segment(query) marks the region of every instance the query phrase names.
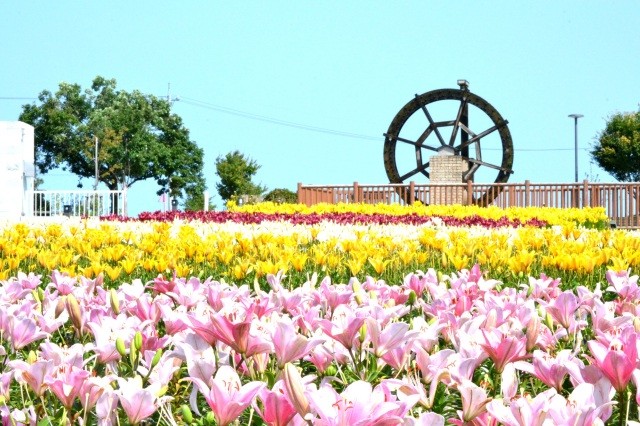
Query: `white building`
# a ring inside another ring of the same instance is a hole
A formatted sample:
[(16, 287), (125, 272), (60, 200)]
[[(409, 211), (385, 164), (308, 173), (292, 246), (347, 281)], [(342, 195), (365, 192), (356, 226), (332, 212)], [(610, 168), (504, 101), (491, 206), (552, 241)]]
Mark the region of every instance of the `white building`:
[(0, 218), (7, 219), (18, 219), (22, 216), (31, 216), (33, 212), (33, 206), (31, 194), (34, 189), (34, 129), (31, 125), (18, 121), (0, 121)]

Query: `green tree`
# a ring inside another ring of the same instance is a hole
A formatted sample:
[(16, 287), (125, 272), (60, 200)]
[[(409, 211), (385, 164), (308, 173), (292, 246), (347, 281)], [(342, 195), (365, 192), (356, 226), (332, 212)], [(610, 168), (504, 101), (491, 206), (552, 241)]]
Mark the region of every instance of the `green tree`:
[(58, 167), (68, 170), (81, 178), (95, 178), (95, 146), (98, 146), (98, 180), (112, 190), (127, 188), (140, 180), (155, 179), (160, 188), (158, 194), (167, 193), (176, 198), (192, 198), (207, 189), (203, 175), (204, 153), (189, 137), (189, 132), (178, 115), (170, 113), (170, 101), (136, 91), (128, 92), (116, 89), (116, 80), (98, 76), (93, 80), (91, 88), (83, 91), (78, 84), (60, 83), (57, 93), (42, 91), (38, 96), (39, 103), (24, 105), (19, 119), (34, 126), (35, 163), (40, 173), (45, 173)]
[(620, 181), (640, 181), (640, 112), (634, 113), (617, 113), (610, 117), (605, 128), (598, 136), (598, 141), (591, 152), (592, 158), (596, 161), (599, 166)]
[(253, 182), (252, 179), (261, 166), (253, 160), (236, 150), (216, 159), (216, 173), (221, 181), (215, 185), (222, 200), (226, 202), (234, 197), (245, 195), (252, 196), (259, 196), (265, 192), (266, 188)]
[(277, 188), (270, 191), (264, 196), (264, 200), (280, 204), (283, 203), (287, 203), (294, 204), (298, 202), (298, 198), (297, 193), (285, 188)]

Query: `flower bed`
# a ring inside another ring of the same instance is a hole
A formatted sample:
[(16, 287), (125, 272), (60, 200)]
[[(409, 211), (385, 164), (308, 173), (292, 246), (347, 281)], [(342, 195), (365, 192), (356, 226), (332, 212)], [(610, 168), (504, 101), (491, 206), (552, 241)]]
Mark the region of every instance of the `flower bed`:
[(377, 213), (351, 211), (227, 212), (225, 222), (178, 219), (171, 221), (80, 221), (6, 226), (0, 230), (0, 415), (4, 424), (326, 424), (529, 424), (530, 419), (551, 424), (623, 423), (637, 417), (637, 362), (640, 288), (630, 270), (640, 264), (640, 239), (637, 233), (576, 226), (577, 212), (564, 215), (523, 214), (552, 226), (519, 226), (507, 215), (488, 217), (470, 225), (466, 218), (456, 227), (433, 215)]
[[(3, 283), (0, 294), (3, 368), (0, 378), (0, 410), (4, 420), (27, 424), (39, 420), (77, 424), (137, 424), (148, 417), (161, 424), (250, 424), (417, 424), (489, 424), (496, 421), (509, 425), (529, 424), (525, 417), (557, 424), (592, 424), (598, 421), (625, 422), (637, 384), (638, 277), (622, 273), (608, 273), (609, 288), (592, 291), (584, 287), (563, 291), (560, 281), (545, 277), (531, 278), (517, 290), (484, 277), (478, 267), (447, 276), (432, 270), (407, 275), (399, 286), (371, 279), (335, 284), (315, 276), (298, 288), (286, 288), (282, 275), (271, 275), (253, 287), (229, 285), (221, 281), (159, 277), (146, 285), (137, 280), (107, 291), (100, 280), (75, 279), (56, 272), (48, 279), (24, 274)], [(631, 409), (631, 418), (637, 418), (637, 409)]]

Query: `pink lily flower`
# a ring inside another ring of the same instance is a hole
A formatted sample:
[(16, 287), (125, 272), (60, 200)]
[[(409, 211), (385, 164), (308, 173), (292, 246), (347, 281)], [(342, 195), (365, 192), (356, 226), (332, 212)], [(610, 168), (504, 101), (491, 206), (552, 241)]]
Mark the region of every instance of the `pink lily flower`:
[(4, 397), (5, 399), (9, 399), (10, 395), (10, 386), (14, 376), (14, 372), (8, 371), (10, 372), (6, 372), (0, 373), (0, 397)]
[(411, 343), (405, 343), (389, 349), (379, 358), (394, 369), (398, 371), (402, 370), (406, 367), (412, 347)]
[(612, 270), (608, 270), (606, 273), (606, 278), (609, 284), (608, 291), (613, 291), (617, 293), (621, 299), (632, 302), (636, 301), (640, 296), (640, 288), (638, 285), (638, 275), (630, 276), (630, 270), (616, 272)]
[(172, 336), (190, 327), (189, 322), (186, 315), (185, 309), (179, 306), (175, 309), (165, 304), (160, 304), (161, 315), (166, 328), (166, 334)]
[(523, 285), (523, 287), (527, 289), (531, 297), (537, 299), (548, 300), (555, 299), (560, 292), (559, 289), (560, 279), (552, 279), (543, 274), (542, 273), (539, 279), (529, 277), (529, 286)]
[(426, 288), (426, 281), (427, 279), (424, 274), (418, 273), (410, 273), (404, 277), (403, 284), (402, 286), (407, 289), (413, 291), (418, 298), (421, 298)]
[(571, 332), (575, 332), (576, 324), (576, 312), (580, 306), (580, 302), (577, 296), (572, 291), (568, 290), (563, 292), (550, 302), (544, 305), (545, 309), (557, 323)]
[(229, 424), (239, 417), (244, 410), (251, 404), (254, 398), (265, 385), (264, 383), (256, 381), (242, 385), (239, 377), (234, 368), (227, 365), (222, 365), (217, 371), (215, 377), (211, 379), (209, 383), (211, 387), (203, 381), (197, 378), (190, 378), (204, 396), (205, 399), (214, 414), (218, 425), (225, 426)]
[(293, 325), (289, 321), (280, 320), (275, 326), (272, 336), (273, 346), (279, 369), (282, 369), (286, 363), (300, 359), (307, 355), (317, 346), (325, 341), (320, 338), (308, 338), (298, 333)]
[(14, 371), (15, 376), (18, 381), (23, 383), (27, 383), (29, 386), (37, 396), (42, 396), (47, 388), (45, 384), (45, 379), (49, 377), (54, 371), (56, 367), (53, 360), (48, 359), (46, 360), (39, 360), (31, 364), (18, 360), (10, 361), (8, 364)]
[(104, 316), (97, 321), (91, 321), (87, 322), (87, 328), (91, 330), (95, 340), (93, 347), (94, 352), (98, 355), (98, 360), (103, 363), (107, 363), (119, 360), (121, 357), (116, 348), (116, 338), (120, 337), (128, 344), (133, 337), (140, 324), (140, 320), (135, 317), (128, 317), (124, 314), (121, 314), (116, 317)]
[(84, 356), (89, 348), (91, 347), (90, 344), (86, 345), (79, 343), (74, 344), (68, 347), (62, 346), (62, 347), (50, 341), (45, 341), (40, 344), (40, 358), (48, 360), (52, 360), (56, 366), (64, 365), (73, 366), (79, 368), (84, 368)]
[(129, 312), (138, 317), (142, 321), (149, 321), (153, 323), (157, 323), (161, 317), (161, 312), (160, 305), (157, 298), (153, 298), (148, 294), (145, 293), (130, 303), (129, 308)]
[(119, 387), (116, 391), (121, 406), (131, 423), (136, 424), (149, 417), (158, 410), (158, 396), (160, 393), (160, 384), (153, 384), (146, 388), (142, 387), (142, 379), (139, 375), (134, 377), (126, 379), (117, 378)]
[(486, 411), (486, 405), (492, 400), (487, 395), (486, 390), (474, 384), (473, 382), (467, 380), (457, 386), (457, 388), (461, 395), (462, 399), (462, 411), (458, 412), (464, 423), (471, 422)]
[(15, 303), (24, 299), (32, 290), (32, 288), (26, 287), (23, 285), (24, 281), (22, 280), (16, 280), (14, 277), (4, 284), (3, 288), (3, 292), (2, 299), (6, 301), (11, 303)]
[(209, 380), (214, 374), (216, 367), (216, 363), (215, 354), (212, 346), (198, 335), (194, 333), (190, 333), (183, 340), (175, 342), (177, 348), (182, 352), (182, 356), (186, 359), (188, 376), (197, 378), (205, 382)]
[(261, 407), (254, 403), (254, 407), (258, 414), (267, 425), (272, 426), (287, 426), (296, 414), (298, 413), (286, 396), (283, 382), (280, 380), (276, 382), (271, 390), (265, 387), (261, 389), (257, 396), (262, 403)]
[(514, 336), (505, 334), (496, 328), (490, 332), (483, 330), (481, 331), (484, 341), (480, 341), (479, 343), (493, 361), (497, 371), (501, 373), (504, 367), (508, 363), (528, 358), (529, 356), (526, 350), (526, 336)]
[(85, 381), (89, 378), (90, 374), (87, 370), (82, 369), (72, 366), (63, 366), (52, 378), (45, 378), (45, 383), (67, 409), (71, 409), (76, 398), (84, 399), (84, 395), (81, 394)]
[(441, 415), (437, 413), (431, 412), (422, 412), (417, 419), (411, 418), (405, 418), (403, 425), (406, 426), (445, 426), (445, 418)]
[(37, 340), (43, 339), (48, 336), (48, 333), (41, 331), (32, 319), (22, 316), (10, 317), (8, 320), (8, 328), (6, 331), (9, 339), (14, 350), (18, 350)]
[(440, 338), (440, 332), (446, 325), (438, 321), (427, 322), (423, 316), (419, 316), (411, 319), (411, 328), (418, 332), (414, 345), (418, 345), (425, 350), (429, 351), (433, 348)]
[(256, 353), (266, 352), (271, 350), (271, 344), (259, 336), (250, 334), (254, 320), (252, 309), (251, 308), (245, 312), (244, 320), (232, 321), (227, 316), (220, 313), (212, 313), (210, 316), (212, 326), (211, 333), (220, 341), (232, 348), (236, 353), (244, 355), (248, 357)]
[(334, 311), (340, 306), (348, 304), (353, 296), (353, 293), (350, 287), (346, 285), (331, 285), (331, 280), (327, 275), (321, 282), (317, 290), (314, 294), (314, 302), (326, 306)]
[(98, 426), (112, 426), (116, 423), (116, 419), (118, 404), (118, 396), (110, 385), (99, 397), (95, 405), (95, 410), (98, 421)]
[(432, 355), (431, 355), (422, 348), (415, 348), (416, 356), (416, 363), (421, 375), (421, 380), (426, 384), (430, 383), (438, 377), (441, 371), (445, 370), (448, 366), (454, 362), (453, 360), (457, 353), (453, 350), (449, 349), (444, 349), (439, 351)]
[(83, 407), (85, 410), (89, 410), (93, 408), (104, 393), (112, 391), (111, 383), (116, 378), (112, 376), (100, 377), (101, 376), (94, 377), (92, 376), (87, 378), (81, 386), (79, 397)]
[(164, 278), (162, 274), (153, 279), (152, 284), (148, 283), (146, 285), (157, 293), (162, 293), (160, 294), (166, 293), (173, 292), (177, 282), (175, 275), (170, 281)]
[(51, 275), (51, 281), (50, 286), (54, 287), (58, 292), (62, 296), (67, 295), (72, 293), (77, 286), (77, 282), (76, 278), (70, 276), (66, 273), (61, 273), (57, 270), (54, 270)]
[(533, 351), (532, 363), (520, 361), (514, 363), (516, 368), (526, 372), (536, 377), (548, 386), (560, 391), (567, 376), (568, 372), (566, 365), (571, 362), (572, 356), (569, 349), (560, 351), (555, 357), (546, 352), (538, 350)]
[(142, 377), (137, 376), (127, 379), (117, 378), (119, 388), (114, 392), (118, 395), (118, 399), (128, 419), (132, 424), (136, 424), (149, 417), (157, 411), (159, 402), (158, 398), (161, 388), (160, 384), (153, 384), (146, 388), (143, 387)]
[(318, 324), (326, 334), (340, 343), (350, 351), (356, 345), (357, 337), (366, 318), (364, 311), (355, 311), (346, 305), (339, 305), (333, 312), (332, 320), (321, 320)]
[(587, 343), (590, 351), (593, 356), (595, 364), (601, 369), (604, 375), (608, 378), (615, 389), (620, 393), (625, 390), (638, 363), (637, 336), (633, 328), (627, 327), (622, 332), (619, 338), (613, 338), (608, 346), (597, 340), (592, 340)]
[(190, 329), (196, 333), (210, 345), (215, 347), (217, 340), (217, 334), (213, 330), (212, 322), (211, 321), (210, 316), (203, 318), (193, 313), (189, 313), (185, 316), (185, 320), (188, 324)]
[(372, 345), (374, 355), (379, 358), (383, 356), (390, 349), (398, 347), (401, 343), (410, 342), (420, 334), (416, 331), (409, 331), (409, 324), (404, 322), (396, 322), (390, 323), (382, 330), (379, 322), (371, 319), (367, 319), (366, 324), (367, 335)]
[(486, 406), (487, 412), (501, 424), (508, 426), (541, 426), (548, 423), (549, 418), (548, 414), (551, 397), (558, 394), (555, 389), (549, 389), (538, 394), (532, 399), (528, 397), (521, 397), (510, 400), (507, 406), (503, 400), (495, 399), (489, 402)]
[(554, 424), (579, 425), (605, 424), (612, 412), (611, 407), (616, 403), (613, 399), (613, 390), (607, 381), (603, 380), (594, 385), (586, 383), (578, 384), (566, 399), (562, 396), (558, 394), (551, 397), (549, 405), (549, 417), (553, 420)]
[(344, 364), (348, 362), (349, 356), (343, 346), (335, 341), (331, 340), (321, 345), (315, 347), (305, 358), (315, 366), (320, 373), (324, 373), (329, 366), (334, 362), (338, 364)]
[(196, 278), (192, 278), (185, 282), (183, 279), (175, 280), (175, 286), (173, 290), (167, 292), (167, 295), (174, 299), (177, 304), (186, 308), (189, 309), (204, 301), (205, 297), (201, 290), (201, 282)]
[(412, 405), (406, 402), (397, 400), (393, 401), (387, 399), (381, 384), (374, 389), (370, 383), (363, 381), (357, 381), (352, 383), (339, 395), (331, 386), (325, 383), (316, 391), (309, 390), (307, 394), (311, 411), (309, 417), (315, 414), (316, 418), (311, 423), (330, 426), (349, 425), (365, 426), (382, 425), (401, 425), (405, 416)]
[(23, 288), (27, 289), (32, 290), (38, 287), (42, 282), (42, 275), (36, 275), (30, 271), (28, 275), (23, 272), (19, 271), (17, 275), (17, 281), (21, 286)]

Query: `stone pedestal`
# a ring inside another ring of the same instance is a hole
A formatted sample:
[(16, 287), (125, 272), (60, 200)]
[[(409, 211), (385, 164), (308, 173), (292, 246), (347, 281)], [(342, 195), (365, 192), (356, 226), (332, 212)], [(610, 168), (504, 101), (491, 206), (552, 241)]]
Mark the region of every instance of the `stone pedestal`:
[[(468, 169), (468, 162), (457, 155), (437, 155), (430, 158), (429, 168), (430, 176), (430, 183), (434, 185), (431, 189), (431, 204), (466, 204), (467, 194), (466, 188), (462, 184), (462, 176)], [(450, 186), (446, 185), (440, 186), (442, 184), (457, 184), (460, 186)]]

